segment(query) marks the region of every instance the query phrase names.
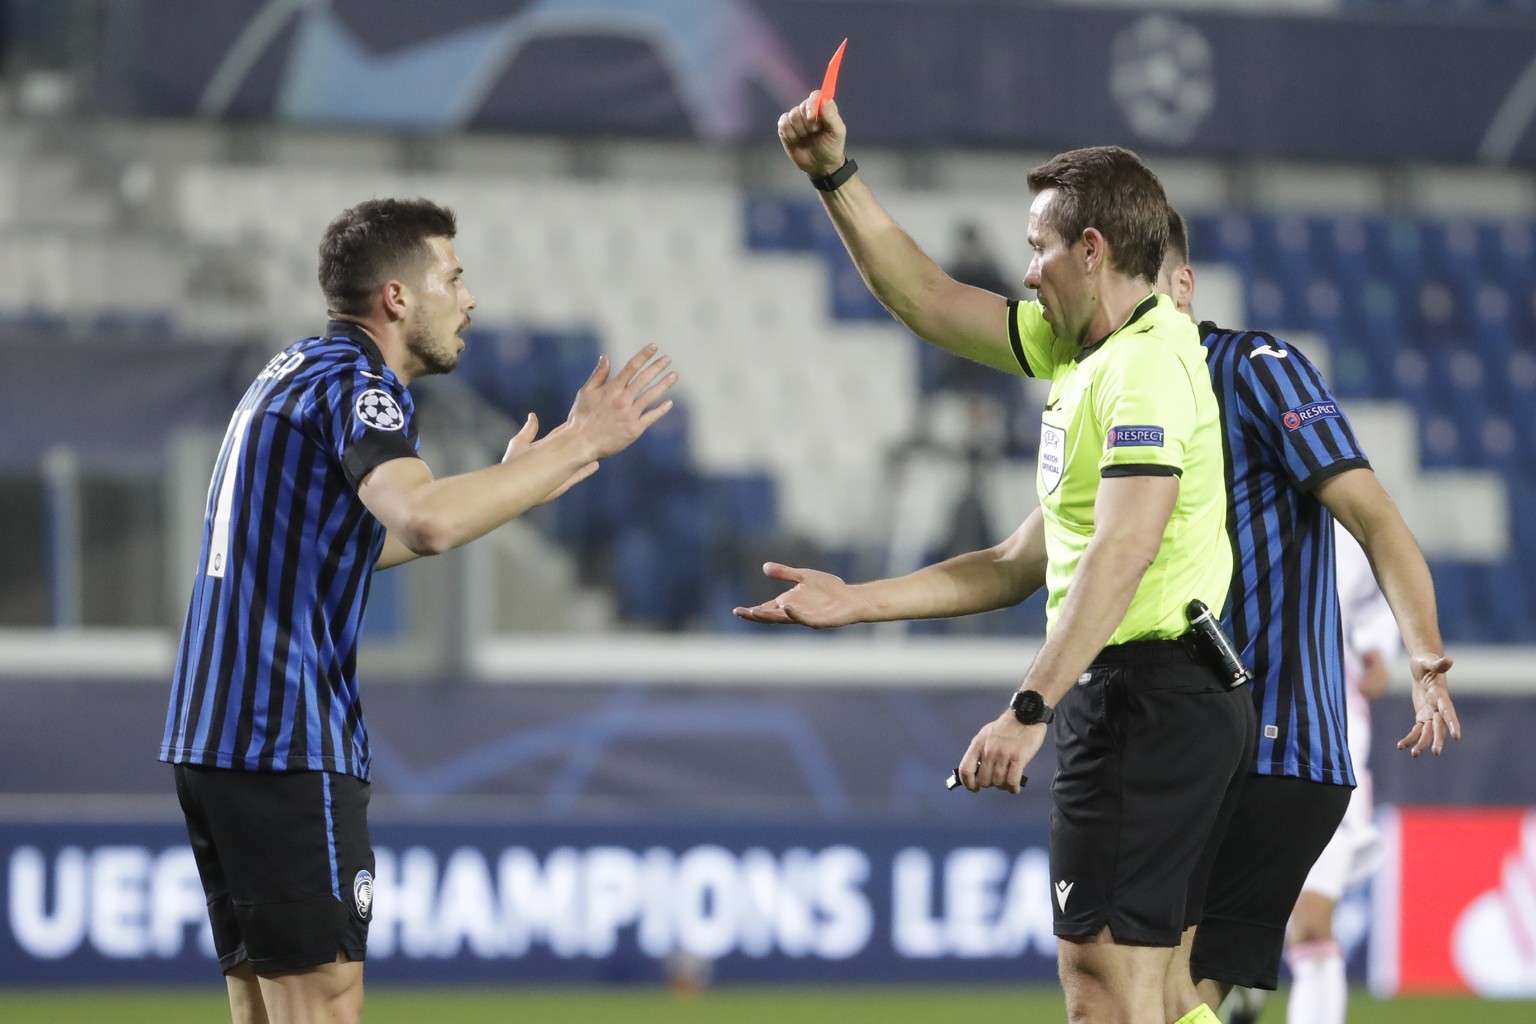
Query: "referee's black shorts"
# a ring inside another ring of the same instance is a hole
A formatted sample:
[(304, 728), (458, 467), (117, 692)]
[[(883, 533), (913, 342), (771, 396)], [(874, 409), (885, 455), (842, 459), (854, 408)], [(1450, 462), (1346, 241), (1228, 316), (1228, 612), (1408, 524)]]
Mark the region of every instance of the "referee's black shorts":
[(274, 974), (330, 964), (341, 954), (355, 961), (365, 960), (367, 928), (372, 915), (374, 859), (366, 821), (369, 784), (350, 775), (318, 771), (251, 772), (176, 764), (176, 786), (207, 901), (219, 964), (225, 972), (247, 959), (257, 974)]
[(1216, 848), (1204, 913), (1190, 921), (1198, 924), (1191, 956), (1191, 971), (1196, 978), (1211, 979), (1238, 986), (1275, 990), (1287, 923), (1308, 873), (1343, 819), (1353, 787), (1293, 778), (1253, 774), (1247, 777), (1232, 821)]
[(1053, 785), (1050, 844), (1055, 935), (1066, 938), (1090, 937), (1107, 926), (1117, 942), (1177, 946), (1190, 908), (1200, 906), (1210, 859), (1202, 856), (1214, 831), (1222, 828), (1236, 803), (1254, 742), (1254, 710), (1247, 686), (1229, 690), (1222, 679), (1179, 641), (1141, 641), (1106, 648), (1058, 705), (1056, 721), (1059, 767)]

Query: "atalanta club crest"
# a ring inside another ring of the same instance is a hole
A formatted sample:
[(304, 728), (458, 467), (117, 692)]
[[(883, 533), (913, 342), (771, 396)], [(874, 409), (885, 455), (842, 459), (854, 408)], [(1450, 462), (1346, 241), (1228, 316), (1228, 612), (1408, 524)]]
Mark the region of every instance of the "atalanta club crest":
[(355, 877), (353, 885), (354, 903), (359, 916), (365, 921), (369, 919), (373, 900), (373, 880), (370, 872), (365, 869), (359, 871)]

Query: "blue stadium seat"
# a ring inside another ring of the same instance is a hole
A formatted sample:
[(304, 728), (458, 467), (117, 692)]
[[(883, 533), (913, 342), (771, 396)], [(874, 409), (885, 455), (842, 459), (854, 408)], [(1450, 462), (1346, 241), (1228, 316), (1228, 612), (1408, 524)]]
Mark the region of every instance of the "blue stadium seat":
[(1475, 635), (1476, 626), (1468, 621), (1473, 618), (1471, 606), (1474, 590), (1467, 562), (1430, 559), (1429, 564), (1436, 591), (1437, 607), (1442, 633), (1448, 642), (1472, 642), (1477, 639)]
[(1486, 637), (1491, 641), (1501, 643), (1528, 642), (1533, 634), (1530, 602), (1531, 586), (1525, 567), (1512, 561), (1479, 567), (1484, 591), (1482, 610), (1487, 619)]
[(1502, 365), (1514, 350), (1516, 335), (1515, 307), (1525, 293), (1512, 294), (1499, 284), (1490, 282), (1477, 286), (1472, 303), (1473, 314), (1471, 325), (1479, 353), (1492, 368)]
[(810, 252), (817, 248), (817, 222), (826, 220), (826, 214), (814, 200), (770, 194), (756, 194), (748, 197), (743, 205), (747, 247), (754, 251)]
[(1292, 215), (1276, 217), (1257, 215), (1251, 218), (1254, 277), (1250, 284), (1250, 299), (1257, 322), (1272, 324), (1282, 330), (1312, 329), (1313, 321), (1307, 295), (1314, 276), (1310, 256), (1312, 241), (1312, 226), (1306, 219)]
[(1196, 263), (1207, 262), (1228, 262), (1236, 264), (1244, 261), (1232, 259), (1224, 252), (1220, 240), (1219, 232), (1221, 218), (1209, 214), (1201, 215), (1197, 214), (1186, 217), (1188, 230), (1191, 261)]
[(1429, 356), (1430, 374), (1433, 385), (1432, 394), (1440, 396), (1439, 411), (1449, 416), (1458, 433), (1452, 464), (1469, 467), (1484, 466), (1484, 448), (1481, 435), (1489, 405), (1485, 366), (1471, 346), (1461, 346), (1452, 350), (1433, 353)]

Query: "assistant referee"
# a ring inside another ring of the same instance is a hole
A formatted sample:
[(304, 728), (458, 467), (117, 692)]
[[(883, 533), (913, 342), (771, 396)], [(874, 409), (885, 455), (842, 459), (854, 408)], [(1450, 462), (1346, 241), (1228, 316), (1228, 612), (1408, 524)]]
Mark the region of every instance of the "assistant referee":
[(800, 584), (774, 605), (737, 611), (760, 621), (810, 622), (797, 602), (828, 610), (826, 622), (967, 613), (1047, 586), (1047, 639), (1008, 708), (978, 733), (961, 760), (960, 777), (970, 790), (993, 786), (1018, 792), (1023, 769), (1044, 744), (1046, 724), (1059, 717), (1057, 773), (1050, 829), (1054, 911), (1061, 973), (1071, 1019), (1150, 1024), (1215, 1020), (1190, 986), (1164, 988), (1165, 974), (1190, 906), (1199, 906), (1209, 866), (1201, 854), (1232, 810), (1251, 744), (1253, 711), (1247, 692), (1230, 689), (1190, 646), (1185, 608), (1192, 598), (1221, 609), (1231, 578), (1219, 413), (1194, 326), (1153, 289), (1168, 240), (1168, 202), (1156, 177), (1133, 153), (1112, 146), (1065, 152), (1032, 172), (1028, 238), (1034, 254), (1024, 284), (1038, 293), (1038, 302), (1016, 302), (955, 282), (902, 231), (876, 201), (844, 151), (845, 129), (834, 102), (815, 113), (813, 97), (780, 117), (779, 134), (787, 153), (821, 191), (827, 211), (874, 295), (916, 334), (955, 353), (1053, 384), (1042, 422), (1037, 489), (1041, 507), (1008, 542), (970, 562), (951, 560), (866, 595), (843, 594), (835, 577), (773, 573)]

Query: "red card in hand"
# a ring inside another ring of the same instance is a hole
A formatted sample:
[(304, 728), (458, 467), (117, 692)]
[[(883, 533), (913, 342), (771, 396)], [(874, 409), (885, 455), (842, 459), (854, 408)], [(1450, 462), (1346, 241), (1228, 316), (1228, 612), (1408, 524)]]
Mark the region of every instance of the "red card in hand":
[(814, 118), (820, 118), (822, 106), (826, 101), (834, 98), (840, 67), (847, 42), (846, 37), (836, 51), (829, 62), (815, 107)]

